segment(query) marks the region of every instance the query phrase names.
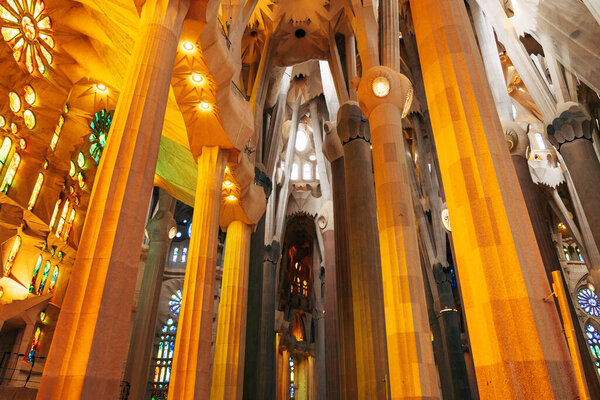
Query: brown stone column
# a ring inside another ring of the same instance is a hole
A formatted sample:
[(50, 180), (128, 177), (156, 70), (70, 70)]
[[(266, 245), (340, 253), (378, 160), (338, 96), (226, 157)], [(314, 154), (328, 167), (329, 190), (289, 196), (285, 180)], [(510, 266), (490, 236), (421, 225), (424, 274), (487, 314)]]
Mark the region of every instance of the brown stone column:
[(176, 228), (176, 223), (173, 217), (176, 203), (175, 199), (163, 190), (159, 189), (158, 209), (156, 213), (150, 220), (146, 226), (146, 231), (150, 240), (133, 328), (124, 376), (124, 380), (130, 383), (130, 398), (135, 399), (142, 398), (146, 392), (155, 335), (156, 318), (159, 302), (165, 264), (172, 238), (168, 236), (171, 228)]
[(182, 304), (180, 314), (172, 367), (172, 372), (168, 395), (169, 400), (209, 398), (210, 381), (211, 347), (214, 305), (216, 261), (223, 174), (227, 161), (227, 157), (224, 151), (218, 147), (202, 147), (201, 154), (197, 157), (198, 169), (198, 176), (187, 265), (184, 283)]
[(375, 193), (375, 187), (371, 165), (370, 135), (366, 119), (355, 101), (342, 104), (338, 113), (337, 133), (343, 145), (346, 189), (346, 208), (347, 212), (350, 278), (353, 312), (355, 364), (346, 367), (356, 368), (356, 399), (385, 399), (389, 392), (387, 379), (388, 375), (383, 294), (379, 246), (379, 239), (377, 233), (377, 215)]
[[(402, 114), (410, 107), (412, 88), (407, 78), (387, 67), (375, 67), (363, 74), (358, 90), (358, 96), (361, 107), (369, 119), (373, 144), (373, 155), (377, 202), (377, 210), (383, 286), (390, 383), (392, 399), (399, 399), (420, 397), (429, 398), (440, 398), (439, 387), (431, 340), (417, 236), (417, 228), (412, 198), (410, 177), (406, 157), (402, 127)], [(388, 94), (382, 92), (376, 81), (388, 86)]]
[[(326, 322), (335, 319), (337, 331), (335, 349), (329, 350), (333, 346), (328, 346), (327, 359), (327, 398), (333, 400), (344, 398), (356, 398), (356, 377), (355, 360), (352, 295), (352, 289), (350, 281), (348, 237), (347, 238), (348, 229), (346, 211), (346, 195), (344, 157), (343, 148), (337, 133), (335, 123), (328, 122), (324, 124), (326, 134), (323, 146), (323, 151), (331, 166), (331, 180), (334, 222), (335, 266), (335, 300), (337, 304), (337, 311), (335, 315), (330, 315), (329, 305), (326, 306)], [(326, 302), (328, 295), (327, 276), (329, 272), (326, 268)], [(334, 359), (334, 354), (338, 355)]]
[(136, 43), (133, 50), (127, 75), (122, 88), (107, 144), (97, 173), (79, 248), (38, 393), (38, 399), (78, 399), (117, 398), (122, 374), (122, 365), (126, 349), (131, 309), (147, 208), (150, 198), (176, 48), (189, 2), (185, 0), (148, 1), (142, 9)]
[(232, 222), (228, 225), (224, 253), (223, 278), (221, 288), (221, 297), (219, 305), (219, 314), (215, 347), (215, 354), (212, 370), (211, 393), (210, 400), (241, 400), (243, 392), (243, 379), (247, 307), (248, 275), (251, 227), (245, 223), (237, 220)]
[(576, 397), (576, 385), (567, 347), (554, 304), (543, 300), (551, 290), (546, 280), (539, 250), (529, 244), (535, 243), (535, 237), (507, 148), (464, 3), (460, 0), (411, 0), (411, 6), (431, 119), (452, 227), (452, 233), (461, 288), (480, 396), (487, 399), (572, 398)]

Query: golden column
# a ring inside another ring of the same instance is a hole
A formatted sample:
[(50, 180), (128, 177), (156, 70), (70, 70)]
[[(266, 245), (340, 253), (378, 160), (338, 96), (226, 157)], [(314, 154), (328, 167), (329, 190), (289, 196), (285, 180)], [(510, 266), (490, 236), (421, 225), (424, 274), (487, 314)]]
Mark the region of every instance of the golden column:
[(226, 151), (216, 146), (207, 147), (205, 145), (197, 156), (198, 172), (192, 227), (187, 265), (184, 283), (182, 303), (175, 345), (171, 379), (167, 399), (179, 400), (184, 399), (209, 398), (212, 329), (214, 309), (215, 278), (222, 182), (228, 156)]
[(577, 396), (574, 374), (555, 305), (543, 299), (551, 293), (524, 201), (510, 157), (463, 0), (411, 0), (413, 19), (434, 135), (451, 221), (458, 271), (480, 396), (484, 399), (571, 399)]
[(108, 142), (99, 166), (77, 255), (38, 392), (37, 399), (81, 399), (117, 398), (122, 374), (123, 359), (126, 351), (132, 304), (146, 213), (150, 198), (175, 54), (183, 23), (189, 4), (189, 0), (156, 0), (145, 4), (141, 13), (136, 42), (118, 102)]
[(368, 70), (361, 79), (358, 89), (359, 105), (370, 121), (377, 205), (378, 225), (381, 257), (390, 387), (392, 399), (417, 398), (440, 398), (425, 298), (424, 284), (417, 240), (417, 230), (405, 147), (402, 128), (402, 117), (410, 106), (412, 98), (412, 86), (405, 76), (387, 67), (377, 66)]
[(235, 219), (228, 225), (224, 253), (223, 279), (221, 289), (221, 299), (219, 305), (217, 334), (215, 345), (215, 354), (212, 372), (211, 395), (211, 400), (241, 400), (243, 392), (243, 385), (245, 350), (245, 341), (247, 309), (248, 275), (251, 227), (245, 223)]

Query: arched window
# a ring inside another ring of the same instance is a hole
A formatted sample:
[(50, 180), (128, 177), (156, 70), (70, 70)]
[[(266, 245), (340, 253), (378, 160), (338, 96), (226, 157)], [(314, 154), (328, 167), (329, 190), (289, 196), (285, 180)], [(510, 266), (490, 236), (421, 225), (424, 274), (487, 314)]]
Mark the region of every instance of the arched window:
[(38, 289), (37, 294), (42, 296), (44, 288), (50, 272), (51, 265), (50, 261), (46, 261), (44, 270)]
[(37, 259), (34, 269), (30, 285), (29, 290), (30, 293), (35, 294), (35, 285), (37, 281), (37, 277), (43, 260), (43, 256), (40, 254)]
[(11, 272), (14, 262), (19, 251), (21, 246), (22, 241), (20, 236), (18, 235), (17, 235), (14, 242), (10, 252), (5, 266), (4, 267), (4, 276), (9, 276)]
[(295, 149), (300, 152), (304, 151), (307, 148), (309, 139), (307, 133), (303, 130), (298, 130), (297, 132), (295, 144)]
[(585, 312), (591, 315), (596, 317), (600, 316), (600, 301), (596, 293), (588, 288), (584, 287), (578, 291), (577, 295), (577, 299), (580, 306)]
[(176, 247), (173, 249), (172, 262), (177, 262), (178, 259), (179, 249), (180, 248)]
[(312, 178), (312, 165), (308, 162), (303, 164), (303, 169), (302, 176), (303, 180), (311, 180)]
[(0, 169), (5, 165), (7, 158), (12, 146), (12, 142), (10, 138), (9, 137), (5, 137), (0, 148)]
[(587, 324), (585, 331), (586, 337), (593, 359), (594, 364), (597, 369), (598, 374), (600, 374), (600, 332), (596, 327), (591, 324)]
[(534, 135), (536, 142), (537, 146), (542, 150), (546, 150), (547, 148), (545, 142), (541, 133), (534, 133)]
[(297, 163), (293, 163), (292, 167), (291, 176), (290, 175), (292, 181), (293, 179), (294, 181), (299, 179), (299, 168)]
[(55, 288), (59, 272), (59, 269), (57, 265), (56, 265), (53, 270), (51, 277), (49, 286), (48, 291), (50, 293), (54, 293), (54, 288)]
[(35, 205), (36, 202), (44, 180), (44, 174), (40, 172), (36, 181), (35, 185), (28, 203), (28, 210), (32, 210)]
[(15, 152), (12, 158), (7, 171), (2, 182), (0, 186), (0, 191), (6, 194), (12, 183), (16, 174), (17, 169), (20, 163), (20, 155)]
[(181, 260), (181, 262), (186, 262), (187, 258), (188, 247), (184, 247), (182, 251)]
[(60, 217), (57, 227), (56, 232), (56, 237), (60, 237), (61, 234), (63, 230), (63, 228), (66, 222), (69, 210), (70, 203), (68, 199), (66, 199)]
[(568, 248), (564, 246), (563, 247), (563, 252), (567, 261), (570, 261), (571, 259)]
[(39, 345), (39, 344), (41, 337), (41, 330), (40, 326), (37, 326), (35, 330), (34, 336), (32, 340), (32, 345), (31, 343), (30, 349), (28, 353), (27, 360), (28, 362), (32, 362), (34, 360), (35, 356), (35, 352)]

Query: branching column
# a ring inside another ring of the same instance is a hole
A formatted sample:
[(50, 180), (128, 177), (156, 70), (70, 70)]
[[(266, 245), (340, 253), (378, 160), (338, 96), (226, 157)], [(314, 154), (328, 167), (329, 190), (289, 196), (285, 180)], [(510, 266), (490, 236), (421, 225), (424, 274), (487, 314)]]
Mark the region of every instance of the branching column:
[(201, 154), (197, 155), (198, 174), (188, 258), (183, 291), (183, 296), (175, 347), (168, 398), (174, 400), (202, 398), (209, 398), (210, 383), (211, 345), (214, 308), (215, 277), (222, 185), (224, 171), (227, 161), (227, 153), (218, 147), (202, 147)]
[(189, 0), (158, 0), (145, 3), (141, 13), (137, 39), (119, 99), (106, 148), (99, 166), (77, 255), (38, 392), (38, 399), (81, 399), (117, 398), (122, 374), (122, 365), (126, 350), (132, 304), (146, 214), (152, 188), (174, 59)]
[(171, 228), (176, 228), (176, 223), (173, 217), (176, 202), (174, 198), (162, 189), (159, 189), (158, 210), (148, 223), (146, 229), (150, 241), (144, 271), (130, 344), (124, 379), (130, 383), (130, 395), (132, 399), (141, 398), (145, 395), (152, 356), (153, 343), (155, 336), (156, 317), (158, 308), (165, 264), (172, 238), (168, 236)]
[(358, 87), (358, 97), (362, 108), (369, 120), (373, 145), (373, 154), (381, 260), (389, 368), (392, 399), (399, 399), (420, 397), (439, 398), (437, 373), (433, 355), (417, 236), (417, 229), (412, 198), (410, 181), (402, 128), (402, 113), (410, 106), (412, 87), (407, 78), (387, 67), (374, 67), (364, 74)]
[(454, 245), (479, 392), (482, 399), (573, 398), (577, 395), (574, 375), (555, 305), (543, 300), (551, 291), (546, 279), (539, 251), (535, 244), (535, 238), (516, 176), (506, 145), (463, 0), (411, 0), (411, 8), (431, 119), (452, 227)]
[(224, 261), (218, 324), (215, 346), (215, 357), (212, 371), (211, 400), (241, 400), (243, 392), (243, 373), (244, 365), (248, 283), (248, 274), (251, 227), (245, 223), (237, 220), (232, 222), (228, 225), (224, 254)]
[(388, 394), (388, 386), (387, 379), (388, 373), (383, 295), (379, 246), (377, 231), (377, 215), (375, 195), (375, 187), (371, 167), (370, 135), (367, 122), (356, 102), (347, 102), (342, 105), (338, 113), (337, 131), (344, 148), (344, 158), (346, 193), (346, 208), (347, 212), (350, 278), (340, 280), (340, 284), (351, 283), (353, 320), (355, 363), (345, 367), (356, 368), (356, 393), (344, 393), (342, 398), (373, 399), (385, 399)]

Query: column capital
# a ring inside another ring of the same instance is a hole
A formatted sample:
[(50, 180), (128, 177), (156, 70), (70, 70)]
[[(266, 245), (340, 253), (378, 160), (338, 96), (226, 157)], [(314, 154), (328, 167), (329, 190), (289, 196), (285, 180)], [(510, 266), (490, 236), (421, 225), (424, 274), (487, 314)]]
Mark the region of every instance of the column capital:
[(337, 134), (337, 127), (336, 122), (327, 122), (324, 124), (325, 138), (323, 144), (323, 153), (330, 163), (344, 156), (342, 144)]
[(573, 102), (566, 102), (558, 105), (555, 116), (547, 127), (548, 137), (551, 143), (559, 149), (562, 144), (573, 141), (580, 138), (591, 140), (592, 136), (593, 126), (591, 118), (584, 106), (579, 103)]
[(359, 107), (359, 103), (353, 101), (349, 101), (343, 104), (342, 104), (338, 112), (337, 133), (342, 144), (345, 145), (351, 141), (358, 139), (361, 139), (369, 143), (371, 142), (371, 133), (368, 127), (368, 123), (367, 119)]
[(264, 261), (274, 264), (277, 264), (281, 255), (281, 247), (280, 243), (277, 239), (273, 238), (272, 243), (265, 245), (264, 254)]
[(146, 233), (151, 242), (166, 241), (170, 241), (172, 238), (170, 234), (171, 230), (174, 228), (176, 229), (176, 222), (173, 217), (173, 213), (168, 210), (163, 210), (159, 209), (155, 214), (148, 222), (146, 226)]
[(322, 233), (329, 231), (334, 229), (334, 220), (333, 201), (327, 201), (322, 207), (318, 213), (316, 220), (317, 220), (317, 224)]
[(369, 69), (362, 77), (358, 83), (357, 89), (359, 104), (368, 119), (372, 111), (382, 104), (392, 104), (399, 109), (403, 118), (408, 113), (413, 97), (413, 88), (411, 82), (406, 76), (387, 67), (383, 66), (377, 66)]
[(526, 154), (529, 143), (529, 139), (525, 131), (518, 123), (511, 121), (501, 121), (502, 126), (505, 138), (508, 144), (508, 147), (511, 155), (517, 155), (522, 157), (527, 158)]

